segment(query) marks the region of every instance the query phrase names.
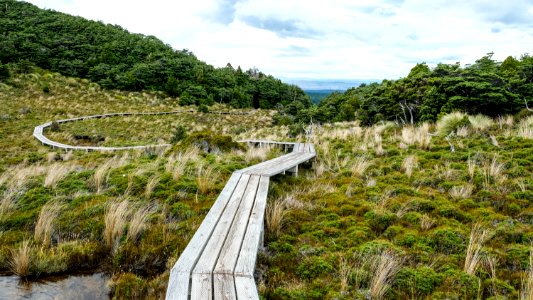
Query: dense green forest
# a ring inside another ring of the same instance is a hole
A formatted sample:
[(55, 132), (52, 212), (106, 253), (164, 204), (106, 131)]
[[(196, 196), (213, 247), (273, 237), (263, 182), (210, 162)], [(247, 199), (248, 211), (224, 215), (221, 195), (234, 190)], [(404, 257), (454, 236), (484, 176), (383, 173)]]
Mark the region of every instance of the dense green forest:
[(278, 79), (264, 74), (256, 69), (242, 71), (240, 67), (236, 69), (229, 64), (223, 68), (216, 68), (201, 61), (189, 50), (175, 50), (155, 37), (130, 33), (119, 26), (92, 21), (50, 10), (44, 10), (28, 3), (10, 0), (1, 0), (0, 6), (0, 80), (6, 77), (6, 67), (1, 64), (13, 65), (14, 70), (20, 72), (28, 72), (32, 65), (73, 77), (87, 78), (106, 88), (134, 91), (146, 90), (158, 90), (167, 92), (171, 96), (179, 96), (181, 105), (225, 103), (238, 107), (273, 108), (279, 103), (286, 105), (294, 101), (300, 102), (304, 107), (310, 106), (310, 100), (298, 86), (285, 84)]
[(533, 95), (533, 57), (525, 53), (520, 59), (509, 57), (502, 62), (498, 62), (492, 58), (493, 53), (489, 53), (472, 64), (462, 67), (458, 64), (439, 64), (431, 70), (426, 63), (421, 63), (412, 68), (407, 77), (396, 80), (385, 80), (380, 83), (362, 84), (343, 93), (334, 93), (320, 102), (317, 106), (305, 107), (299, 103), (292, 103), (282, 106), (276, 119), (281, 124), (300, 122), (307, 123), (311, 121), (320, 122), (360, 120), (364, 124), (368, 125), (383, 121), (397, 121), (401, 123), (414, 123), (420, 121), (436, 121), (441, 115), (454, 111), (461, 111), (471, 114), (482, 114), (493, 116), (518, 113), (525, 108), (525, 99), (530, 99)]

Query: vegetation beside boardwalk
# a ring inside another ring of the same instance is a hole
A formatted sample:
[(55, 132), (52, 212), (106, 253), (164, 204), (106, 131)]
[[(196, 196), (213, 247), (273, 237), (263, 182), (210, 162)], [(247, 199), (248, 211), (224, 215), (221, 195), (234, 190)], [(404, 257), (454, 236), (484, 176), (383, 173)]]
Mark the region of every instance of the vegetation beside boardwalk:
[[(533, 118), (524, 113), (493, 118), (456, 112), (442, 117), (435, 123), (422, 123), (416, 126), (380, 123), (366, 128), (358, 122), (336, 123), (313, 127), (311, 140), (319, 153), (314, 168), (300, 173), (300, 177), (275, 177), (271, 186), (266, 214), (266, 251), (260, 254), (257, 282), (261, 296), (267, 299), (429, 298), (433, 299), (526, 298), (531, 295), (533, 276), (530, 263), (532, 230), (532, 196)], [(7, 84), (0, 84), (2, 151), (0, 159), (0, 270), (30, 277), (97, 269), (112, 273), (113, 296), (119, 299), (160, 297), (165, 293), (169, 270), (196, 230), (232, 171), (278, 155), (279, 149), (249, 149), (233, 141), (243, 138), (286, 140), (290, 127), (272, 125), (272, 111), (251, 111), (252, 115), (221, 115), (206, 113), (99, 119), (63, 124), (49, 135), (60, 140), (84, 144), (117, 145), (175, 140), (176, 145), (166, 149), (109, 153), (55, 151), (38, 143), (31, 135), (34, 126), (52, 120), (108, 112), (177, 110), (176, 100), (158, 92), (127, 92), (101, 89), (97, 84), (44, 71), (28, 74), (13, 74)], [(95, 138), (91, 140), (75, 139), (82, 134)], [(302, 135), (293, 139), (303, 141), (307, 137)]]

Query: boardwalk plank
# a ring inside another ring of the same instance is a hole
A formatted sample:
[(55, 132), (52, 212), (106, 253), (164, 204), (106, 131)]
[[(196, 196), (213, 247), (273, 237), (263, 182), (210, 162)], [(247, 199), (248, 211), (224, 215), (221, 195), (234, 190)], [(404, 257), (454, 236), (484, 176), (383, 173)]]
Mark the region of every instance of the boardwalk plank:
[(265, 176), (261, 176), (254, 206), (250, 218), (246, 232), (234, 271), (234, 275), (253, 277), (257, 255), (257, 251), (260, 245), (261, 236), (263, 229), (264, 216), (269, 185), (269, 177)]
[(240, 249), (243, 241), (254, 204), (259, 183), (260, 176), (252, 175), (249, 180), (248, 185), (242, 199), (241, 204), (236, 214), (226, 240), (223, 246), (213, 273), (220, 274), (232, 274), (235, 267)]
[(255, 282), (253, 278), (247, 277), (236, 276), (235, 279), (235, 283), (237, 295), (237, 299), (242, 300), (259, 300), (259, 298)]
[[(234, 172), (222, 191), (187, 246), (182, 253), (172, 269), (166, 299), (185, 299), (179, 296), (189, 294), (189, 281), (190, 275), (207, 242), (220, 218), (236, 187), (242, 175)], [(183, 274), (187, 274), (187, 280), (182, 279)], [(169, 289), (171, 285), (173, 288)]]

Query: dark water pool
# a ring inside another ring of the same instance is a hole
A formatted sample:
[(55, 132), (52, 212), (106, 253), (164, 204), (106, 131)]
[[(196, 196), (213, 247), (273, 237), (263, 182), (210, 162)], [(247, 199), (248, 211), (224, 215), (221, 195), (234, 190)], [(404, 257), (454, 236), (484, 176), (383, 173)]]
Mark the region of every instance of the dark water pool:
[(108, 295), (109, 291), (108, 282), (110, 277), (102, 273), (94, 273), (96, 274), (78, 275), (74, 275), (59, 277), (47, 278), (46, 280), (32, 281), (25, 282), (20, 280), (17, 276), (0, 276), (0, 300), (34, 299), (43, 300), (53, 299), (56, 300), (63, 300), (71, 299), (80, 300), (109, 299)]

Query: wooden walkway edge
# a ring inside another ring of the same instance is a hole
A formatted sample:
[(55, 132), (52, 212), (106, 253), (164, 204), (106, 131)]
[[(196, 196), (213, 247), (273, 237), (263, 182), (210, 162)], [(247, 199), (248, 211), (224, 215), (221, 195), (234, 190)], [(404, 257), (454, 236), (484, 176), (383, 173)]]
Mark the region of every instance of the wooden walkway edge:
[(196, 232), (171, 270), (166, 296), (166, 300), (227, 299), (259, 299), (254, 274), (258, 250), (262, 245), (264, 226), (264, 217), (270, 177), (287, 172), (297, 174), (299, 165), (312, 159), (317, 155), (313, 145), (305, 143), (278, 142), (253, 140), (240, 141), (255, 145), (265, 145), (270, 144), (286, 146), (292, 149), (291, 153), (234, 172)]

